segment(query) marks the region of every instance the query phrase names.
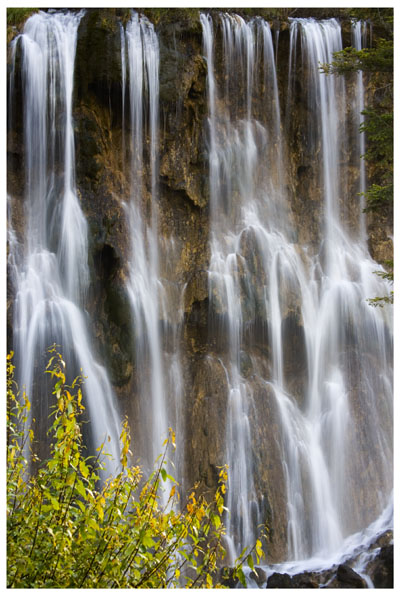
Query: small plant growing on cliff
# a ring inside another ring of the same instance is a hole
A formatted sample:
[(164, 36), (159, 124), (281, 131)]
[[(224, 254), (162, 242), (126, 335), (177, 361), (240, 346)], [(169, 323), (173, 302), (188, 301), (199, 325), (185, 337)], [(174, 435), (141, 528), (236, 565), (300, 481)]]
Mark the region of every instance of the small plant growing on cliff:
[[(348, 15), (356, 19), (364, 19), (384, 31), (385, 38), (378, 38), (372, 46), (358, 50), (350, 46), (338, 52), (334, 52), (332, 62), (321, 66), (322, 71), (328, 74), (344, 75), (356, 72), (368, 73), (370, 87), (373, 91), (369, 103), (362, 112), (364, 118), (359, 131), (366, 134), (367, 148), (365, 154), (361, 156), (370, 168), (371, 181), (365, 192), (359, 194), (365, 198), (365, 212), (372, 214), (377, 218), (393, 220), (393, 171), (394, 166), (393, 151), (393, 59), (394, 53), (393, 8), (375, 9), (348, 9)], [(367, 299), (370, 305), (382, 307), (386, 304), (393, 304), (394, 294), (391, 290), (388, 295)], [(387, 272), (376, 274), (393, 283), (393, 260), (384, 262)]]
[[(130, 444), (129, 427), (125, 419), (121, 433), (121, 468), (119, 473), (100, 486), (101, 457), (104, 453), (104, 445), (100, 446), (97, 458), (84, 456), (80, 418), (84, 408), (82, 401), (82, 377), (76, 378), (70, 386), (66, 384), (65, 363), (54, 345), (46, 372), (54, 381), (53, 395), (55, 399), (49, 431), (51, 446), (49, 460), (41, 462), (31, 451), (34, 441), (33, 431), (27, 425), (30, 403), (24, 393), (19, 394), (15, 380), (11, 353), (7, 358), (7, 587), (12, 588), (126, 588), (221, 587), (217, 580), (217, 563), (225, 556), (222, 543), (225, 530), (221, 521), (227, 473), (225, 468), (221, 469), (217, 491), (210, 502), (193, 491), (180, 507), (177, 482), (166, 472), (167, 451), (174, 446), (175, 438), (171, 430), (156, 470), (144, 481), (141, 469), (128, 463)], [(261, 544), (259, 540), (252, 549), (247, 549), (230, 572), (245, 585), (242, 565), (245, 561), (253, 567), (253, 554), (258, 563), (262, 555)], [(159, 495), (168, 480), (170, 488), (167, 503), (162, 505)], [(26, 456), (29, 443), (36, 472), (30, 473)]]

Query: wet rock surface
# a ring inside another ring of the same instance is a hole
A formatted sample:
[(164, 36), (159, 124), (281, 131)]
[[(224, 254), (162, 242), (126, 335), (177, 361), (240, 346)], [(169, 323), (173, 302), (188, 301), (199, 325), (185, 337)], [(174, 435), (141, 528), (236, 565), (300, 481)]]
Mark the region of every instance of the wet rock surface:
[(293, 575), (277, 573), (274, 573), (268, 577), (266, 588), (288, 588), (295, 589), (318, 588), (368, 588), (366, 581), (350, 567), (342, 563), (335, 571), (331, 570), (320, 572), (305, 572)]
[(327, 588), (367, 588), (367, 582), (349, 566), (345, 564), (341, 564), (338, 568), (335, 576), (333, 580), (328, 584)]
[(292, 576), (285, 574), (274, 573), (268, 577), (266, 588), (271, 588), (318, 588), (319, 586), (317, 579), (318, 578), (317, 574), (311, 573), (303, 573)]
[[(393, 588), (393, 531), (387, 531), (382, 534), (367, 547), (359, 550), (357, 556), (331, 568), (323, 571), (306, 571), (292, 575), (285, 573), (272, 572), (268, 574), (265, 588), (316, 588), (339, 589), (360, 589), (370, 587), (364, 575), (368, 577), (372, 583), (374, 588)], [(371, 557), (365, 565), (362, 574), (355, 571), (353, 567), (357, 567), (360, 556)], [(253, 578), (260, 587), (264, 587), (264, 576), (261, 582), (254, 576)]]
[(380, 550), (375, 559), (368, 564), (367, 568), (367, 572), (373, 583), (375, 588), (393, 588), (394, 575), (393, 574), (393, 544), (391, 545), (383, 546)]

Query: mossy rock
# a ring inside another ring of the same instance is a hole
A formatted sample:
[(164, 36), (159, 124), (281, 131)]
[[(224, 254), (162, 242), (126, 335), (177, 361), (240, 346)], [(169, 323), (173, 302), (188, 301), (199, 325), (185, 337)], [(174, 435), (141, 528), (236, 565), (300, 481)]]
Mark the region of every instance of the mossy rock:
[(178, 33), (182, 34), (191, 35), (194, 33), (201, 33), (200, 14), (200, 8), (146, 8), (144, 9), (137, 9), (142, 13), (160, 30), (171, 24), (176, 25)]
[(88, 92), (94, 93), (102, 103), (108, 105), (110, 101), (110, 96), (121, 95), (121, 53), (120, 28), (122, 21), (116, 9), (87, 9), (81, 21), (78, 33), (75, 68), (75, 91), (79, 99), (86, 96)]

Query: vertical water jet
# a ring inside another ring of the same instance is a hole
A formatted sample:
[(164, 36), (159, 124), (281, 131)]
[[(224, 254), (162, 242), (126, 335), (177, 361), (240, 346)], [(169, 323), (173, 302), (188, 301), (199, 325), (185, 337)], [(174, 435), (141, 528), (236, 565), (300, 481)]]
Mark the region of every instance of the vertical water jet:
[(83, 12), (50, 13), (40, 12), (27, 19), (23, 33), (13, 41), (13, 56), (20, 55), (23, 96), (23, 122), (25, 157), (24, 229), (22, 243), (10, 242), (10, 261), (15, 292), (13, 334), (13, 347), (15, 352), (20, 386), (24, 387), (33, 404), (32, 415), (41, 427), (49, 414), (50, 400), (48, 394), (49, 387), (40, 381), (46, 360), (45, 349), (54, 343), (58, 344), (68, 365), (68, 378), (73, 379), (82, 368), (85, 379), (83, 391), (91, 424), (90, 435), (93, 449), (105, 441), (114, 459), (107, 463), (107, 471), (116, 470), (119, 459), (119, 415), (106, 370), (97, 362), (88, 330), (87, 316), (84, 312), (89, 284), (87, 224), (81, 208), (75, 183), (75, 158), (72, 107), (74, 66), (77, 31)]
[[(126, 210), (130, 228), (131, 255), (129, 262), (129, 277), (127, 288), (133, 315), (138, 393), (140, 407), (138, 433), (139, 452), (150, 470), (163, 449), (163, 445), (171, 427), (177, 434), (179, 447), (183, 449), (183, 431), (181, 405), (182, 391), (182, 377), (178, 347), (182, 317), (182, 293), (173, 290), (166, 271), (170, 256), (172, 263), (175, 259), (173, 238), (167, 239), (160, 234), (159, 217), (159, 81), (159, 43), (154, 27), (145, 17), (133, 13), (125, 31), (125, 37), (121, 37), (121, 50), (123, 58), (126, 44), (129, 87), (131, 131), (131, 165), (130, 170), (131, 198)], [(181, 467), (175, 462), (178, 469), (173, 473), (181, 479)], [(169, 343), (170, 349), (164, 347)]]

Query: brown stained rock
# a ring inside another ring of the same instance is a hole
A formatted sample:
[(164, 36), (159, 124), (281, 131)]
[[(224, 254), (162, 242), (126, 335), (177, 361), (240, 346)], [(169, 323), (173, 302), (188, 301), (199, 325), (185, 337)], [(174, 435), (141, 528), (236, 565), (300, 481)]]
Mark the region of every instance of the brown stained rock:
[(90, 238), (89, 251), (89, 263), (91, 274), (91, 285), (89, 299), (97, 348), (104, 357), (113, 384), (117, 387), (125, 385), (129, 380), (133, 372), (133, 333), (131, 316), (126, 289), (127, 264), (131, 248), (126, 213), (122, 202), (129, 199), (129, 188), (121, 160), (121, 135), (113, 130), (109, 111), (94, 101), (92, 97), (87, 97), (86, 102), (77, 106), (75, 114), (77, 167), (77, 183), (82, 206), (88, 221)]
[(78, 101), (82, 100), (90, 93), (94, 94), (98, 102), (104, 106), (110, 107), (110, 102), (116, 109), (119, 102), (121, 86), (120, 23), (125, 19), (118, 9), (88, 8), (82, 18), (78, 33), (75, 67), (75, 95)]
[(313, 589), (321, 587), (334, 589), (341, 588), (367, 588), (366, 581), (348, 565), (343, 564), (335, 568), (319, 572), (314, 572), (306, 571), (292, 576), (286, 573), (273, 573), (268, 577), (267, 588)]
[(370, 546), (373, 548), (380, 547), (380, 548), (392, 545), (393, 543), (393, 530), (387, 530), (377, 538), (377, 540)]
[(185, 310), (189, 310), (190, 306), (196, 301), (202, 301), (208, 299), (208, 272), (205, 270), (200, 270), (197, 274), (190, 276), (185, 293)]
[(277, 406), (272, 388), (261, 380), (256, 373), (258, 364), (254, 358), (253, 363), (253, 373), (247, 380), (249, 399), (249, 406), (250, 423), (252, 430), (252, 453), (255, 474), (254, 483), (261, 505), (263, 522), (265, 526), (266, 536), (266, 550), (270, 563), (284, 560), (287, 554), (287, 523), (286, 486), (279, 443), (281, 439), (281, 428)]
[(201, 29), (192, 30), (190, 36), (184, 34), (177, 19), (176, 22), (160, 24), (159, 30), (160, 48), (160, 93), (161, 137), (160, 174), (164, 183), (172, 190), (185, 192), (188, 200), (192, 201), (196, 206), (203, 207), (207, 204), (208, 198), (204, 140), (204, 119), (207, 112), (206, 89), (206, 66), (202, 51)]
[[(168, 68), (164, 69), (160, 84), (161, 113), (165, 123), (164, 134), (161, 141), (160, 174), (164, 183), (172, 190), (185, 192), (189, 200), (199, 207), (206, 207), (208, 200), (208, 196), (204, 141), (204, 117), (206, 113), (206, 93), (205, 82), (206, 70), (204, 60), (200, 54), (187, 55), (174, 51), (170, 48), (165, 48), (161, 54), (167, 61), (167, 67), (172, 59), (174, 66), (167, 79)], [(176, 97), (175, 105), (171, 106), (171, 94)], [(172, 106), (175, 113), (174, 117), (170, 110)], [(182, 61), (180, 71), (176, 71)], [(173, 85), (173, 91), (167, 91)]]
[(125, 163), (122, 154), (122, 135), (121, 130), (114, 130), (112, 116), (107, 108), (96, 102), (93, 96), (89, 96), (76, 107), (74, 114), (77, 163), (77, 177), (84, 196), (84, 191), (91, 192), (96, 192), (101, 185), (111, 192), (119, 195), (120, 199), (129, 194), (130, 189), (127, 178), (129, 174), (129, 163)]
[(319, 588), (320, 580), (319, 574), (312, 572), (305, 572), (291, 576), (287, 574), (274, 573), (269, 576), (266, 588), (280, 588), (303, 589), (312, 589)]
[(377, 556), (373, 561), (371, 561), (367, 567), (367, 572), (373, 583), (375, 588), (393, 588), (393, 544), (382, 547)]
[(227, 383), (226, 372), (222, 364), (218, 359), (207, 356), (196, 361), (193, 367), (195, 371), (193, 385), (186, 403), (188, 404), (186, 417), (187, 425), (187, 435), (190, 439), (187, 446), (188, 451), (187, 456), (188, 467), (187, 472), (188, 484), (192, 485), (199, 480), (204, 488), (212, 488), (216, 487), (219, 471), (218, 466), (226, 465), (225, 440), (226, 435)]
[(337, 570), (335, 578), (325, 587), (334, 589), (339, 588), (352, 588), (354, 589), (367, 588), (367, 584), (365, 580), (349, 566), (345, 564), (340, 564)]
[(374, 213), (368, 217), (369, 224), (368, 227), (368, 247), (372, 258), (382, 265), (387, 269), (386, 262), (393, 259), (393, 231), (392, 216)]
[(282, 320), (283, 365), (284, 377), (287, 382), (287, 389), (290, 394), (295, 397), (300, 408), (305, 407), (305, 401), (308, 378), (307, 377), (308, 368), (307, 355), (303, 322), (299, 307)]
[(267, 584), (267, 588), (292, 588), (293, 586), (292, 585), (291, 576), (287, 574), (273, 573), (268, 579)]
[(160, 208), (159, 215), (159, 227), (163, 238), (169, 239), (173, 245), (173, 255), (167, 255), (166, 251), (162, 251), (162, 261), (163, 275), (174, 279), (177, 284), (185, 285), (184, 307), (186, 312), (190, 307), (191, 303), (195, 301), (204, 300), (207, 296), (205, 289), (206, 285), (205, 274), (208, 268), (209, 256), (209, 219), (206, 211), (195, 206), (189, 199), (185, 191), (176, 191), (162, 183), (160, 189), (159, 204)]
[(257, 585), (261, 587), (262, 585), (263, 584), (267, 582), (267, 575), (263, 568), (259, 567), (256, 566), (252, 572), (251, 571), (250, 576), (257, 584)]

